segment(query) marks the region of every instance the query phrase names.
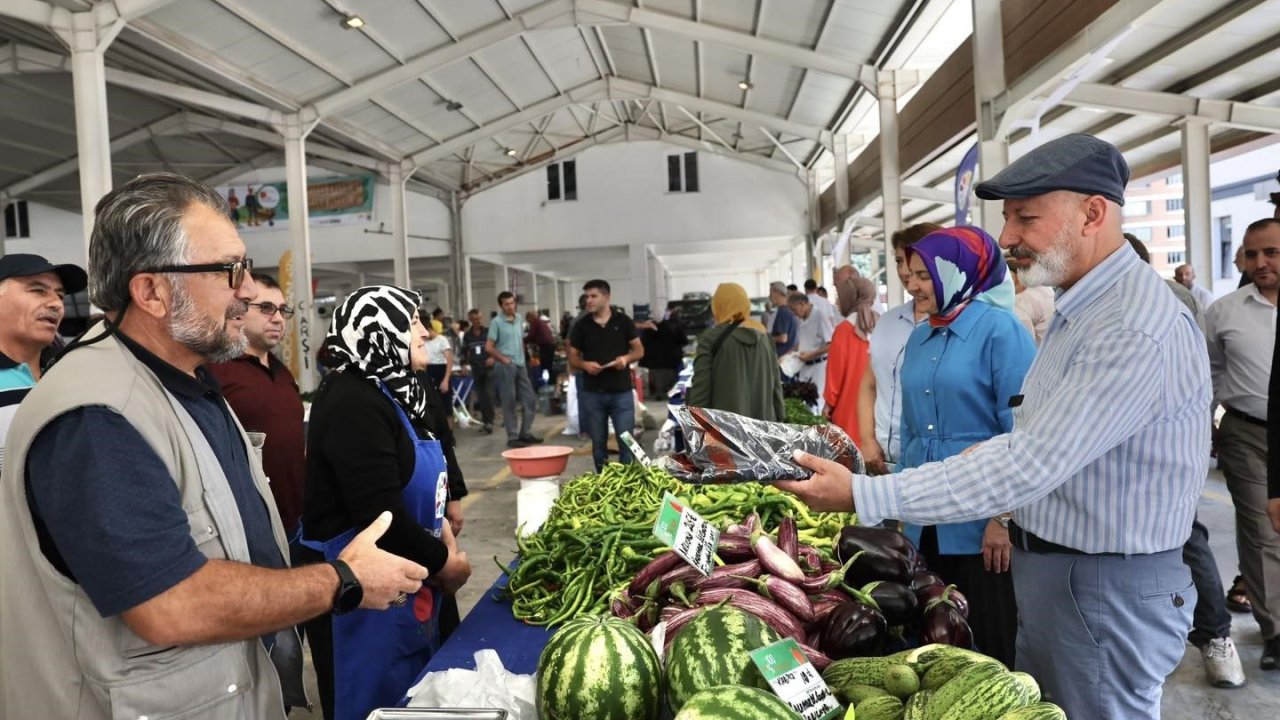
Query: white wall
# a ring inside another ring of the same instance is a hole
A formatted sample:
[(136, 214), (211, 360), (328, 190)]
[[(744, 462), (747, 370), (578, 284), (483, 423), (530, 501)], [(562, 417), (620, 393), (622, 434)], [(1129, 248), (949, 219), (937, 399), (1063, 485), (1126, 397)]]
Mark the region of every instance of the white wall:
[[(1213, 278), (1212, 291), (1217, 298), (1237, 289), (1239, 274), (1230, 260), (1234, 257), (1234, 250), (1241, 245), (1246, 228), (1254, 221), (1273, 216), (1275, 209), (1269, 202), (1266, 193), (1259, 197), (1253, 188), (1245, 193), (1213, 201), (1211, 207), (1211, 227), (1213, 236), (1212, 269)], [(1280, 187), (1273, 178), (1280, 167), (1280, 144), (1272, 144), (1237, 155), (1216, 160), (1211, 165), (1211, 185), (1215, 188), (1262, 176), (1270, 177), (1259, 193), (1280, 192)], [(1220, 219), (1225, 217), (1231, 217), (1231, 232), (1232, 256), (1224, 267), (1220, 258), (1222, 237)], [(1197, 281), (1208, 286), (1206, 277)]]

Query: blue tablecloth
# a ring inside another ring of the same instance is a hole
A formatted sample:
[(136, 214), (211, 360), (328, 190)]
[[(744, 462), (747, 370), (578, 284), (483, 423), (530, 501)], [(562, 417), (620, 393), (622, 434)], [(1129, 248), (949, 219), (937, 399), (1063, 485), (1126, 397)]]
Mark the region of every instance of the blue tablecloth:
[(488, 589), (450, 637), (433, 656), (426, 667), (410, 687), (414, 686), (430, 673), (452, 669), (475, 669), (474, 655), (476, 651), (487, 648), (495, 650), (507, 671), (518, 674), (535, 674), (539, 657), (553, 631), (541, 626), (530, 625), (514, 619), (509, 601), (495, 599), (500, 589), (506, 586), (507, 578), (504, 574)]

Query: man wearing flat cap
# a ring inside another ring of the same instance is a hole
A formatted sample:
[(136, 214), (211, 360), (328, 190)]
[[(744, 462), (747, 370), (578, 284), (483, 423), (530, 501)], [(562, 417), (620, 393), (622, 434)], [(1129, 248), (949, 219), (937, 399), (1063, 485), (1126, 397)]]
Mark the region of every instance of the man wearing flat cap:
[(87, 285), (87, 274), (80, 267), (69, 264), (55, 265), (39, 255), (27, 254), (11, 254), (0, 257), (0, 470), (3, 466), (4, 439), (17, 406), (39, 379), (42, 371), (41, 355), (57, 338), (58, 328), (64, 314), (63, 298), (67, 294), (82, 291)]
[(1015, 428), (942, 462), (883, 477), (853, 475), (843, 466), (800, 453), (797, 459), (815, 474), (808, 480), (778, 483), (820, 510), (856, 510), (865, 525), (891, 518), (925, 525), (969, 521), (1011, 510), (1012, 567), (1019, 609), (1017, 666), (1038, 678), (1047, 696), (1075, 719), (1159, 718), (1163, 682), (1181, 660), (1197, 596), (1181, 556), (1207, 472), (1211, 387), (1204, 342), (1189, 311), (1127, 245), (1121, 230), (1123, 195), (1130, 171), (1116, 147), (1088, 135), (1068, 135), (1037, 148), (976, 188), (978, 198), (1004, 200), (1005, 224), (999, 242), (1021, 266), (1019, 276), (1028, 285), (1058, 288), (1056, 310), (1020, 393), (1006, 400), (1014, 408)]

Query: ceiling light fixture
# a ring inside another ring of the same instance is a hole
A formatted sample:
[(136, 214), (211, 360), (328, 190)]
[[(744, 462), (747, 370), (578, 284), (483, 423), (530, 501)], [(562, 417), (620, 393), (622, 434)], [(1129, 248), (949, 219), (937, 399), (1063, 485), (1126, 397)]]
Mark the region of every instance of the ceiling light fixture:
[(358, 29), (365, 26), (365, 20), (360, 16), (353, 14), (344, 14), (341, 24), (345, 29)]
[(448, 100), (445, 105), (446, 109), (450, 111), (460, 111), (463, 107), (462, 103), (455, 100)]
[(517, 155), (517, 151), (513, 148), (507, 148), (504, 150), (504, 154), (510, 157), (514, 157)]
[(750, 89), (754, 86), (749, 81), (745, 80), (740, 80), (737, 85), (740, 89), (745, 91)]

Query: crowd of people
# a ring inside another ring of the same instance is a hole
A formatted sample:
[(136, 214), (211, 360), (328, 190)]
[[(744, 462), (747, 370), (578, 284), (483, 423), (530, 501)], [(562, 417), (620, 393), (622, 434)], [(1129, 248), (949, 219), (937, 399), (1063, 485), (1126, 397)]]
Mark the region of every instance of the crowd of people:
[[(554, 380), (556, 333), (537, 313), (518, 314), (515, 295), (504, 291), (487, 326), (476, 309), (456, 324), (412, 290), (384, 285), (359, 288), (338, 305), (320, 353), (325, 373), (306, 425), (296, 379), (274, 353), (294, 312), (274, 278), (255, 272), (221, 195), (180, 175), (144, 175), (108, 193), (96, 207), (87, 270), (27, 254), (0, 257), (0, 540), (8, 550), (0, 555), (0, 715), (107, 718), (122, 708), (158, 708), (175, 717), (222, 702), (232, 716), (271, 717), (306, 701), (301, 681), (303, 633), (309, 639), (326, 718), (361, 718), (373, 707), (394, 704), (459, 619), (454, 595), (472, 573), (460, 546), (466, 488), (451, 421), (455, 370), (465, 368), (485, 433), (492, 433), (499, 405), (509, 447), (534, 444), (535, 384)], [(698, 335), (686, 403), (783, 422), (783, 380), (812, 382), (821, 414), (848, 433), (863, 453), (867, 474), (799, 453), (812, 478), (779, 484), (818, 510), (857, 510), (863, 523), (902, 523), (929, 563), (969, 597), (975, 642), (982, 651), (1032, 673), (1072, 717), (1159, 717), (1160, 689), (1189, 640), (1201, 649), (1210, 683), (1227, 688), (1245, 683), (1227, 609), (1252, 611), (1263, 633), (1262, 669), (1280, 669), (1280, 458), (1269, 456), (1280, 267), (1280, 213), (1247, 226), (1239, 259), (1247, 282), (1219, 299), (1202, 291), (1188, 266), (1167, 283), (1149, 268), (1143, 243), (1121, 231), (1128, 167), (1116, 147), (1077, 134), (1044, 144), (975, 189), (980, 198), (1004, 201), (1005, 223), (998, 241), (978, 226), (913, 225), (892, 235), (895, 268), (911, 299), (880, 314), (875, 283), (847, 265), (834, 272), (834, 302), (816, 282), (770, 284), (770, 311), (759, 321), (742, 286), (722, 283), (710, 302), (715, 325)], [(607, 461), (609, 435), (635, 429), (633, 365), (648, 367), (651, 391), (662, 393), (674, 382), (688, 337), (678, 313), (637, 323), (612, 304), (608, 281), (585, 283), (578, 316), (561, 319), (560, 334), (596, 469)], [(1239, 584), (1226, 592), (1196, 508), (1213, 451), (1235, 505)], [(65, 295), (87, 288), (103, 317), (52, 357)], [(1211, 434), (1214, 405), (1224, 416)]]

